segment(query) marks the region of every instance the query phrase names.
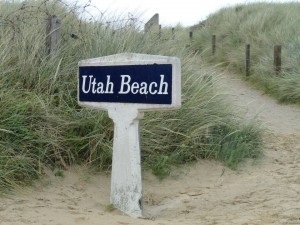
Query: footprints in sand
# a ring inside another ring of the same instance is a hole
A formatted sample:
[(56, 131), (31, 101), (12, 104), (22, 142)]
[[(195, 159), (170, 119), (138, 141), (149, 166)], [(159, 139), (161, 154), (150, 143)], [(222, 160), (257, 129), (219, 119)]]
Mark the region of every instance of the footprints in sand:
[[(49, 177), (51, 185), (43, 186), (41, 184), (37, 185), (36, 189), (28, 190), (11, 197), (12, 198), (6, 198), (1, 201), (0, 212), (0, 225), (12, 225), (16, 224), (25, 225), (31, 224), (38, 225), (44, 224), (63, 225), (70, 224), (75, 225), (90, 224), (89, 222), (91, 218), (102, 216), (105, 214), (105, 207), (109, 202), (109, 194), (102, 192), (103, 196), (100, 196), (100, 187), (101, 189), (100, 179), (93, 182), (83, 182), (81, 177), (85, 178), (86, 174), (78, 174), (74, 171), (70, 172), (66, 172), (66, 178), (54, 177)], [(105, 176), (101, 178), (104, 184), (101, 186), (109, 191), (109, 181)]]
[[(189, 179), (182, 178), (181, 187), (177, 185), (176, 180), (172, 183), (164, 183), (160, 186), (170, 186), (169, 191), (161, 188), (160, 192), (155, 190), (146, 195), (145, 208), (152, 218), (163, 219), (173, 218), (178, 221), (183, 218), (185, 222), (189, 219), (195, 222), (196, 217), (202, 224), (273, 224), (277, 225), (288, 224), (300, 224), (300, 151), (299, 144), (300, 136), (287, 136), (270, 134), (268, 137), (268, 142), (265, 147), (264, 158), (253, 166), (248, 166), (241, 171), (236, 172), (228, 170), (221, 177), (218, 170), (222, 171), (222, 167), (205, 165), (205, 168), (194, 168), (194, 170), (184, 175), (191, 178)], [(206, 175), (202, 173), (204, 169)]]

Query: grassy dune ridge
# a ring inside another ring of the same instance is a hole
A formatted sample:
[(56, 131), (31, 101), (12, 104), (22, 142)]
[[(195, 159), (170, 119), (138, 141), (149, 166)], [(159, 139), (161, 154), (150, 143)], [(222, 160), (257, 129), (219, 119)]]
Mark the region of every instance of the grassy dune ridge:
[[(149, 54), (178, 56), (182, 61), (183, 105), (180, 110), (165, 112), (149, 112), (141, 122), (141, 137), (143, 165), (152, 169), (154, 173), (160, 177), (168, 175), (172, 165), (194, 161), (201, 158), (209, 158), (221, 160), (231, 168), (237, 168), (238, 164), (246, 158), (256, 158), (260, 153), (260, 130), (253, 124), (244, 125), (222, 101), (222, 97), (215, 93), (214, 83), (218, 81), (216, 71), (212, 68), (199, 66), (202, 57), (191, 54), (190, 48), (186, 47), (187, 40), (185, 36), (186, 32), (184, 28), (178, 29), (178, 34), (175, 40), (163, 34), (160, 42), (156, 33), (146, 35), (138, 30), (138, 25), (122, 18), (112, 18), (116, 23), (107, 27), (101, 19), (89, 21), (81, 20), (78, 7), (65, 5), (59, 1), (26, 1), (26, 3), (7, 3), (0, 0), (0, 109), (0, 191), (6, 191), (43, 176), (45, 167), (53, 169), (64, 169), (73, 164), (87, 164), (99, 169), (110, 169), (113, 132), (113, 124), (105, 112), (82, 108), (77, 105), (77, 64), (79, 60), (124, 52), (132, 52)], [(52, 57), (47, 56), (44, 48), (45, 38), (45, 17), (54, 14), (58, 16), (62, 23), (62, 36), (60, 52)], [(75, 40), (71, 34), (75, 34), (79, 37)]]
[[(238, 5), (234, 7), (224, 8), (213, 14), (205, 21), (205, 26), (201, 29), (196, 31), (194, 44), (193, 47), (203, 52), (207, 59), (212, 60), (211, 51), (211, 36), (216, 34), (217, 40), (217, 49), (213, 62), (221, 63), (239, 74), (245, 74), (245, 45), (250, 43), (251, 49), (251, 71), (252, 75), (249, 79), (254, 85), (277, 98), (280, 102), (293, 103), (300, 103), (300, 63), (299, 65), (300, 58), (299, 54), (300, 48), (300, 17), (299, 13), (300, 9), (300, 3), (251, 3)], [(273, 51), (274, 45), (282, 45), (282, 71), (281, 75), (276, 77), (274, 73), (273, 62)]]

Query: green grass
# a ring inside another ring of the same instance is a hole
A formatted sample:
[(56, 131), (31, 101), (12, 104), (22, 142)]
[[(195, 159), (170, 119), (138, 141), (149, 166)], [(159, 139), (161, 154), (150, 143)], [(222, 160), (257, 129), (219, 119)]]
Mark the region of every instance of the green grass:
[[(143, 167), (152, 169), (154, 174), (162, 178), (170, 173), (171, 166), (204, 158), (208, 158), (220, 160), (233, 169), (246, 158), (256, 158), (260, 151), (260, 129), (252, 124), (247, 125), (237, 118), (229, 107), (223, 103), (222, 97), (217, 94), (214, 83), (218, 81), (216, 70), (202, 65), (201, 56), (195, 55), (187, 45), (189, 41), (185, 28), (176, 27), (176, 39), (170, 38), (170, 28), (165, 29), (159, 41), (157, 33), (145, 34), (139, 30), (138, 24), (133, 24), (117, 18), (117, 22), (108, 27), (100, 25), (106, 22), (99, 20), (87, 21), (79, 19), (78, 8), (51, 1), (28, 1), (24, 4), (18, 3), (13, 4), (0, 1), (0, 68), (0, 190), (4, 192), (21, 185), (27, 184), (43, 175), (45, 167), (60, 171), (73, 164), (87, 164), (101, 170), (110, 168), (112, 159), (113, 123), (105, 112), (82, 108), (77, 105), (77, 62), (84, 59), (126, 52), (176, 56), (180, 58), (182, 63), (182, 109), (165, 112), (147, 112), (141, 123), (141, 139)], [(62, 21), (62, 37), (60, 51), (51, 57), (47, 56), (44, 48), (45, 38), (45, 17), (55, 13)], [(79, 39), (73, 39), (69, 33), (77, 34)]]
[[(177, 111), (148, 113), (145, 115), (145, 119), (142, 123), (142, 137), (143, 157), (147, 157), (150, 163), (157, 162), (153, 168), (153, 172), (161, 177), (163, 177), (169, 173), (171, 165), (185, 163), (205, 158), (216, 159), (223, 161), (228, 166), (233, 169), (236, 169), (238, 164), (246, 158), (257, 158), (260, 154), (261, 132), (257, 125), (252, 124), (245, 124), (231, 111), (230, 107), (223, 102), (223, 97), (216, 94), (215, 85), (219, 80), (217, 75), (214, 70), (199, 66), (193, 67), (202, 60), (198, 57), (196, 57), (183, 65), (183, 105), (181, 109)], [(198, 68), (198, 70), (193, 69)]]
[[(224, 8), (208, 17), (203, 28), (195, 31), (195, 40), (192, 48), (201, 50), (206, 60), (215, 63), (220, 63), (228, 68), (245, 76), (245, 45), (250, 43), (251, 49), (251, 70), (252, 76), (248, 79), (255, 85), (276, 98), (281, 102), (300, 104), (300, 88), (299, 90), (300, 80), (298, 75), (300, 71), (299, 57), (300, 43), (300, 17), (299, 13), (300, 7), (300, 3), (261, 3), (241, 4), (234, 7)], [(274, 45), (282, 45), (282, 72), (280, 76), (275, 76), (273, 65), (273, 53)], [(212, 35), (216, 35), (217, 39), (217, 48), (214, 58), (211, 53), (211, 43)]]

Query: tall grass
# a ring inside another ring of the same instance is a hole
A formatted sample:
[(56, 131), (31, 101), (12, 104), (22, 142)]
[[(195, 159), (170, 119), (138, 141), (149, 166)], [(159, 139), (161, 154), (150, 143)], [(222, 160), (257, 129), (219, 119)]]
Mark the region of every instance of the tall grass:
[[(194, 44), (194, 48), (200, 49), (208, 60), (220, 63), (241, 74), (245, 74), (245, 44), (251, 44), (251, 71), (252, 75), (249, 79), (253, 83), (275, 97), (281, 102), (294, 103), (300, 103), (300, 79), (298, 75), (300, 71), (299, 57), (300, 45), (300, 17), (299, 13), (300, 7), (300, 3), (256, 3), (236, 5), (235, 7), (224, 8), (209, 17), (205, 22), (205, 26), (197, 32)], [(282, 72), (281, 76), (275, 76), (273, 65), (273, 51), (274, 45), (282, 45)], [(211, 50), (211, 37), (213, 34), (217, 36), (217, 50), (215, 55), (212, 59)]]
[[(120, 22), (107, 26), (106, 22), (99, 20), (88, 21), (81, 19), (76, 7), (68, 6), (58, 1), (29, 1), (14, 4), (0, 1), (0, 53), (1, 57), (0, 68), (0, 190), (8, 190), (16, 185), (27, 183), (41, 176), (45, 168), (66, 168), (72, 164), (87, 163), (100, 169), (110, 168), (113, 133), (113, 124), (105, 112), (82, 108), (77, 105), (77, 64), (79, 60), (124, 52), (169, 55), (180, 57), (182, 62), (183, 97), (183, 107), (178, 111), (147, 113), (142, 123), (141, 139), (142, 147), (142, 157), (144, 165), (153, 169), (154, 173), (161, 177), (167, 175), (172, 164), (184, 163), (203, 158), (219, 159), (232, 168), (236, 168), (237, 164), (247, 157), (258, 157), (260, 148), (260, 131), (255, 126), (243, 124), (222, 101), (221, 97), (216, 94), (214, 87), (215, 80), (212, 75), (216, 72), (201, 66), (201, 57), (191, 54), (191, 49), (186, 46), (187, 40), (182, 38), (186, 31), (180, 27), (176, 39), (169, 38), (170, 32), (166, 30), (159, 40), (157, 33), (143, 34), (136, 24), (120, 18), (111, 18)], [(44, 48), (45, 38), (45, 17), (56, 14), (62, 21), (62, 38), (60, 51), (52, 57), (47, 56)], [(74, 38), (74, 33), (78, 38)]]
[(176, 111), (146, 114), (145, 119), (142, 123), (143, 130), (142, 137), (143, 157), (147, 157), (147, 163), (154, 163), (153, 172), (161, 178), (169, 174), (172, 165), (190, 162), (200, 159), (216, 159), (222, 161), (228, 166), (233, 169), (237, 168), (238, 164), (246, 158), (257, 158), (261, 152), (261, 131), (254, 122), (247, 124), (235, 115), (229, 106), (225, 104), (221, 95), (217, 95), (215, 84), (219, 82), (218, 73), (212, 68), (208, 68), (197, 65), (203, 61), (196, 57), (183, 64), (183, 95), (182, 97), (183, 105), (181, 109)]

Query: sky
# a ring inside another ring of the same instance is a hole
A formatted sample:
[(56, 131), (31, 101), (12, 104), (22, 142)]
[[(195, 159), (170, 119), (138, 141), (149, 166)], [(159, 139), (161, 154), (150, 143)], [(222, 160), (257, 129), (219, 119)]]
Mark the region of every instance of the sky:
[[(117, 16), (121, 15), (126, 17), (132, 15), (135, 17), (139, 17), (140, 22), (147, 22), (155, 13), (159, 13), (160, 24), (163, 26), (175, 26), (179, 23), (184, 26), (189, 26), (194, 25), (201, 21), (206, 19), (208, 15), (212, 14), (222, 8), (235, 5), (241, 3), (261, 2), (263, 0), (90, 0), (92, 5), (96, 6), (101, 12), (105, 12), (105, 15), (111, 15), (115, 14)], [(294, 0), (264, 0), (266, 1), (279, 3), (281, 2), (296, 1)], [(83, 2), (89, 0), (80, 0)]]

